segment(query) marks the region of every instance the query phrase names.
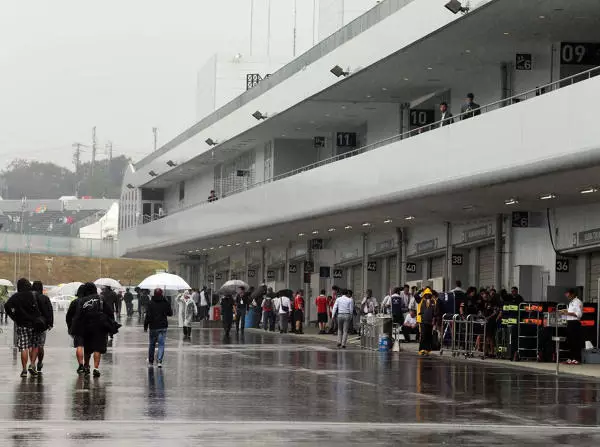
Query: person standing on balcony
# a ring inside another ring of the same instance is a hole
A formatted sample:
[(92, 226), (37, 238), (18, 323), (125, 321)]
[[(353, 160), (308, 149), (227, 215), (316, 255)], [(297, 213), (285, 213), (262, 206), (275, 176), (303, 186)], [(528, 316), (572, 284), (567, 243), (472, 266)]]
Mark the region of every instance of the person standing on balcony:
[(210, 203), (214, 202), (218, 200), (218, 198), (215, 192), (215, 190), (211, 190), (208, 198), (208, 202)]
[(440, 127), (446, 126), (454, 123), (454, 119), (452, 114), (448, 109), (448, 104), (445, 102), (441, 102), (439, 108), (440, 106), (441, 117), (440, 121), (441, 121)]
[(481, 114), (480, 105), (474, 102), (474, 94), (468, 92), (465, 103), (461, 107), (462, 120), (468, 119)]

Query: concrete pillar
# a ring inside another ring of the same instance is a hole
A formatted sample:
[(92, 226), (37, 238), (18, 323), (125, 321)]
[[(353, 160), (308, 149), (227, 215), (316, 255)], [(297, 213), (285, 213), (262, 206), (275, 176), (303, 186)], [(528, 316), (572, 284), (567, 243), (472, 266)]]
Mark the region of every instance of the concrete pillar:
[(445, 222), (446, 230), (446, 258), (444, 276), (444, 290), (450, 290), (453, 288), (452, 283), (452, 257), (453, 253), (452, 238), (452, 226), (450, 222)]
[(509, 217), (506, 221), (505, 235), (504, 242), (504, 261), (503, 284), (504, 288), (510, 289), (512, 286), (514, 281), (513, 262), (513, 233), (512, 222)]
[(494, 287), (498, 290), (500, 290), (502, 283), (502, 269), (503, 247), (503, 215), (499, 213), (496, 217), (495, 246), (494, 267)]
[(258, 278), (260, 279), (260, 283), (258, 284), (266, 284), (266, 248), (264, 245), (262, 248), (261, 258), (260, 275), (262, 275)]
[(285, 268), (284, 272), (285, 284), (285, 288), (288, 289), (290, 288), (290, 275), (289, 271), (290, 267), (290, 245), (292, 244), (288, 244), (288, 247), (286, 247), (285, 252)]
[(396, 231), (399, 231), (399, 245), (398, 249), (397, 276), (400, 287), (407, 283), (407, 274), (406, 270), (407, 260), (407, 233), (405, 229), (400, 228)]
[(357, 298), (361, 301), (364, 291), (369, 288), (368, 281), (368, 233), (362, 233), (362, 252), (363, 250), (362, 258), (363, 290), (361, 291), (354, 291), (355, 295), (355, 302)]

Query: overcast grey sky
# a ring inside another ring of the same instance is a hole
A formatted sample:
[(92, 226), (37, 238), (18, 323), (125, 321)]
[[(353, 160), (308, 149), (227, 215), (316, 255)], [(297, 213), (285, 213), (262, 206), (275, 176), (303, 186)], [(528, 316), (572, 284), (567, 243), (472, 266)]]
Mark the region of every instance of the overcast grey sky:
[[(1, 2), (0, 11), (0, 169), (17, 157), (51, 161), (72, 168), (72, 142), (90, 143), (91, 128), (96, 125), (102, 158), (105, 142), (112, 139), (116, 154), (125, 153), (137, 160), (152, 149), (152, 126), (160, 128), (160, 142), (164, 143), (193, 123), (195, 113), (196, 73), (208, 57), (217, 51), (242, 52), (247, 51), (249, 31), (250, 0), (22, 0)], [(292, 17), (291, 0), (274, 0), (272, 51), (289, 55)], [(299, 0), (302, 16), (311, 15), (313, 0)], [(264, 26), (258, 17), (255, 26)], [(89, 150), (84, 155), (84, 161), (89, 160)]]

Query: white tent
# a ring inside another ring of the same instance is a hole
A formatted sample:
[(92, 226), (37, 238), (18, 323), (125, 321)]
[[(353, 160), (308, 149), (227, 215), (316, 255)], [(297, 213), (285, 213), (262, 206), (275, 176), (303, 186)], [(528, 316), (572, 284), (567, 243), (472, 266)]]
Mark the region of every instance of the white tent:
[(79, 238), (92, 239), (116, 239), (118, 232), (119, 208), (118, 202), (114, 202), (104, 216), (96, 222), (80, 229), (79, 234)]

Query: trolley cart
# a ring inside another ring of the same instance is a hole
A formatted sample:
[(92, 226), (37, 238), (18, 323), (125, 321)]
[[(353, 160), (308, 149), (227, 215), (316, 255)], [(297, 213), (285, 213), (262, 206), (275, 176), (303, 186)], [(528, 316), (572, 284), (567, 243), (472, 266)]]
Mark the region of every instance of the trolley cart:
[(525, 359), (530, 360), (540, 360), (539, 338), (539, 329), (543, 322), (541, 318), (543, 309), (542, 304), (532, 303), (521, 303), (519, 306), (519, 314), (517, 324), (518, 328), (517, 343), (517, 350), (515, 354), (514, 360), (517, 361)]
[(453, 328), (452, 333), (452, 357), (463, 355), (468, 358), (469, 354), (469, 323), (470, 323), (467, 319), (463, 319), (461, 315), (457, 314), (453, 316), (453, 320), (452, 324)]
[(453, 346), (454, 334), (454, 325), (453, 323), (454, 319), (454, 315), (450, 313), (447, 313), (442, 316), (442, 324), (441, 345), (440, 354), (444, 354), (443, 353), (445, 349), (449, 349), (452, 351)]
[(472, 314), (467, 317), (468, 329), (469, 329), (468, 338), (468, 344), (467, 346), (468, 352), (467, 356), (472, 358), (476, 355), (480, 355), (482, 359), (485, 359), (485, 346), (487, 323), (486, 319), (478, 318)]

